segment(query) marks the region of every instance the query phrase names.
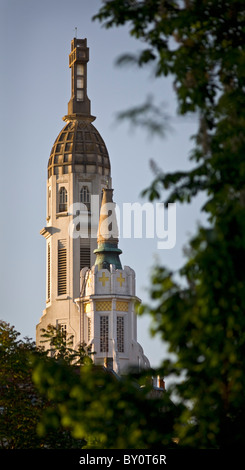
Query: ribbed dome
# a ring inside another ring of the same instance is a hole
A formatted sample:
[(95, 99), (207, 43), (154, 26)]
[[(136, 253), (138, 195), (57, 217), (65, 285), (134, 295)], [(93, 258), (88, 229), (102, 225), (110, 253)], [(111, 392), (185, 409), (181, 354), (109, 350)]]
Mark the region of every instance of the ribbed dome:
[(110, 175), (110, 162), (108, 152), (105, 144), (101, 136), (92, 123), (87, 120), (76, 120), (76, 119), (67, 123), (57, 137), (52, 148), (48, 164), (48, 176), (70, 173), (74, 172), (95, 174)]

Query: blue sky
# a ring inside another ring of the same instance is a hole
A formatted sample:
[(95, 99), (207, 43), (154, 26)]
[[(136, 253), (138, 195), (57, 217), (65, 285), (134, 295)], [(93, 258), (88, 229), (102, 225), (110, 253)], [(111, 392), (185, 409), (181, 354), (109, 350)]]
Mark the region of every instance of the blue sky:
[[(46, 221), (46, 188), (47, 164), (52, 145), (64, 124), (62, 118), (67, 112), (67, 104), (70, 98), (70, 72), (68, 61), (71, 41), (77, 27), (77, 37), (86, 38), (90, 52), (90, 61), (88, 65), (88, 95), (91, 101), (91, 113), (97, 117), (94, 124), (104, 139), (110, 156), (114, 191), (114, 200), (119, 206), (126, 202), (147, 202), (139, 196), (141, 191), (148, 186), (153, 177), (149, 164), (151, 158), (165, 171), (189, 168), (188, 156), (191, 149), (190, 136), (195, 132), (197, 123), (195, 119), (186, 120), (176, 117), (176, 103), (171, 79), (153, 79), (150, 68), (142, 69), (115, 66), (116, 57), (125, 52), (134, 52), (140, 49), (140, 44), (128, 35), (127, 28), (105, 30), (98, 21), (92, 22), (91, 18), (98, 10), (102, 2), (98, 0), (41, 0), (0, 0), (0, 73), (1, 81), (0, 94), (1, 114), (0, 118), (1, 152), (1, 198), (2, 202), (1, 233), (1, 318), (12, 325), (23, 335), (35, 339), (35, 327), (45, 307), (45, 241), (39, 233)], [(157, 250), (157, 239), (120, 239), (121, 257), (122, 264), (130, 266), (136, 271), (137, 295), (146, 303), (149, 299), (148, 289), (151, 270), (156, 256), (162, 264), (174, 270), (183, 264), (183, 248), (191, 235), (195, 233), (200, 216), (200, 198), (189, 206), (177, 206), (177, 244), (172, 250)], [(171, 130), (164, 139), (151, 139), (144, 129), (132, 129), (128, 123), (119, 124), (116, 119), (116, 113), (142, 103), (149, 94), (153, 94), (155, 103), (163, 103), (167, 114), (172, 115)], [(138, 319), (138, 339), (153, 366), (157, 366), (166, 354), (166, 346), (157, 338), (151, 338), (149, 331), (150, 319), (145, 317)]]

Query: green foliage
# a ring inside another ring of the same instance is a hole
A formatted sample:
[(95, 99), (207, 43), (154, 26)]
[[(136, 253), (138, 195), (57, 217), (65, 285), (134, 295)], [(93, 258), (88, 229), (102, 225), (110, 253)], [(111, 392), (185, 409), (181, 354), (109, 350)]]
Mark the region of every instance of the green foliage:
[(55, 429), (60, 422), (65, 429), (70, 429), (73, 437), (77, 439), (82, 439), (87, 442), (82, 448), (94, 448), (117, 449), (151, 448), (159, 445), (173, 448), (173, 421), (178, 409), (171, 402), (167, 393), (151, 398), (152, 388), (149, 384), (149, 378), (141, 377), (140, 382), (133, 376), (118, 377), (106, 369), (92, 364), (83, 365), (80, 369), (71, 365), (53, 361), (48, 357), (46, 361), (36, 361), (33, 378), (37, 386), (56, 405), (48, 408), (39, 427), (40, 432), (45, 433), (49, 429)]
[(69, 335), (67, 338), (66, 331), (63, 330), (61, 325), (57, 325), (57, 328), (53, 325), (49, 324), (46, 330), (43, 327), (41, 330), (41, 336), (43, 339), (39, 342), (44, 343), (48, 343), (48, 347), (46, 350), (47, 354), (49, 354), (57, 359), (63, 359), (71, 362), (73, 358), (73, 351), (72, 347), (73, 341), (73, 335)]
[[(119, 378), (115, 374), (100, 366), (94, 366), (90, 357), (87, 353), (86, 345), (82, 345), (78, 354), (69, 348), (65, 352), (65, 336), (61, 330), (50, 325), (44, 332), (45, 339), (51, 343), (52, 357), (45, 352), (36, 348), (34, 344), (28, 340), (18, 340), (19, 333), (4, 322), (0, 323), (0, 448), (9, 449), (23, 449), (44, 448), (48, 449), (103, 448), (150, 448), (160, 445), (173, 448), (173, 423), (178, 411), (169, 398), (168, 394), (154, 392), (150, 372), (146, 375), (138, 376), (134, 374)], [(54, 355), (54, 344), (57, 348)]]
[(160, 199), (163, 188), (169, 192), (165, 202), (189, 203), (201, 191), (208, 197), (202, 209), (208, 214), (209, 226), (199, 228), (197, 235), (192, 239), (186, 252), (187, 262), (176, 274), (161, 266), (156, 266), (153, 273), (151, 291), (152, 304), (141, 308), (141, 313), (148, 312), (153, 316), (153, 334), (160, 334), (174, 355), (162, 363), (165, 374), (174, 374), (178, 379), (171, 388), (185, 408), (176, 422), (176, 431), (182, 446), (205, 448), (224, 448), (244, 445), (243, 421), (245, 414), (244, 382), (245, 354), (245, 325), (244, 321), (245, 289), (244, 261), (245, 257), (245, 167), (244, 163), (245, 143), (244, 133), (245, 121), (245, 17), (244, 2), (240, 0), (187, 0), (183, 1), (163, 0), (112, 0), (105, 1), (95, 18), (102, 22), (106, 28), (128, 24), (130, 34), (141, 41), (144, 49), (137, 55), (129, 59), (140, 67), (147, 64), (152, 67), (156, 77), (172, 76), (175, 89), (179, 113), (188, 116), (192, 113), (199, 116), (199, 128), (193, 139), (194, 145), (191, 157), (194, 167), (189, 171), (178, 171), (171, 173), (158, 172), (153, 182), (142, 193), (151, 200)]
[(166, 132), (170, 130), (169, 121), (169, 117), (164, 110), (164, 105), (160, 109), (158, 105), (154, 105), (152, 96), (148, 96), (144, 104), (134, 107), (128, 110), (124, 111), (118, 113), (117, 117), (119, 121), (126, 120), (130, 121), (130, 131), (134, 130), (137, 126), (141, 128), (143, 127), (147, 130), (149, 138), (151, 138), (154, 136), (165, 136)]
[(71, 364), (71, 363), (79, 365), (86, 363), (91, 363), (92, 361), (91, 357), (93, 354), (90, 350), (85, 343), (80, 344), (77, 350), (74, 350), (73, 345), (73, 335), (67, 335), (66, 331), (62, 329), (61, 325), (56, 326), (49, 324), (47, 329), (41, 328), (41, 336), (43, 339), (39, 342), (44, 343), (48, 343), (47, 346), (46, 353), (52, 357), (56, 359), (61, 359)]
[(42, 447), (36, 432), (36, 426), (44, 405), (43, 401), (34, 388), (31, 377), (32, 371), (31, 366), (30, 355), (35, 354), (36, 350), (35, 345), (27, 339), (25, 340), (18, 340), (19, 334), (8, 324), (2, 321), (0, 323), (0, 407), (1, 411), (0, 416), (0, 447), (9, 449), (24, 448)]
[(58, 422), (55, 431), (47, 432), (45, 436), (40, 437), (37, 432), (37, 428), (39, 424), (44, 410), (50, 406), (50, 402), (39, 393), (32, 380), (33, 366), (33, 360), (44, 361), (46, 355), (36, 348), (35, 344), (27, 338), (23, 340), (18, 339), (20, 335), (14, 328), (5, 322), (0, 321), (0, 449), (27, 449), (40, 448), (57, 449), (62, 448), (64, 449), (81, 447), (82, 442), (72, 438), (69, 432), (61, 428)]
[[(223, 225), (208, 230), (200, 229), (199, 235), (191, 241), (188, 261), (181, 271), (181, 282), (174, 281), (174, 275), (161, 266), (156, 267), (152, 279), (151, 295), (154, 306), (142, 307), (153, 317), (152, 334), (160, 334), (163, 340), (169, 344), (169, 352), (175, 354), (175, 359), (164, 361), (163, 366), (165, 377), (172, 374), (183, 379), (176, 382), (172, 390), (181, 402), (186, 404), (186, 409), (176, 426), (176, 430), (182, 445), (205, 448), (212, 447), (224, 448), (228, 446), (241, 446), (244, 442), (243, 422), (245, 410), (244, 390), (245, 382), (245, 320), (244, 269), (240, 259), (244, 259), (245, 233), (245, 209), (238, 218), (230, 221), (231, 233), (224, 233)], [(239, 233), (239, 243), (235, 240)]]
[[(152, 66), (157, 77), (170, 75), (173, 79), (179, 107), (179, 113), (183, 115), (197, 111), (200, 116), (200, 125), (196, 138), (196, 145), (191, 158), (199, 165), (189, 172), (160, 173), (153, 183), (143, 194), (159, 194), (158, 188), (173, 189), (167, 202), (189, 202), (201, 191), (205, 191), (217, 199), (227, 197), (239, 197), (234, 186), (240, 190), (244, 179), (243, 149), (244, 145), (244, 123), (245, 51), (244, 2), (240, 0), (229, 1), (225, 0), (190, 0), (186, 1), (156, 0), (135, 1), (127, 0), (107, 0), (94, 19), (98, 19), (107, 28), (129, 24), (130, 34), (140, 40), (145, 46), (138, 56), (124, 55), (118, 63), (129, 61), (141, 66), (147, 64)], [(234, 167), (234, 153), (236, 154), (237, 163)], [(142, 115), (146, 113), (142, 105)], [(161, 123), (156, 120), (158, 129)], [(205, 208), (210, 211), (210, 204)]]

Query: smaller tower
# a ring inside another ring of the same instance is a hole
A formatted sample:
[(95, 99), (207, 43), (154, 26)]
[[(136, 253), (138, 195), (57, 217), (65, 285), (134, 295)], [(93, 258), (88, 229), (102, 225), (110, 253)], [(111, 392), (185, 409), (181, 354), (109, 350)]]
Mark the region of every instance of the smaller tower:
[(93, 357), (95, 364), (103, 364), (112, 369), (119, 374), (126, 372), (129, 368), (135, 367), (139, 370), (149, 368), (150, 364), (137, 340), (137, 320), (135, 310), (135, 304), (141, 300), (135, 295), (135, 271), (126, 265), (123, 269), (119, 257), (122, 252), (118, 247), (118, 231), (114, 204), (112, 198), (113, 189), (103, 189), (103, 195), (100, 216), (97, 242), (99, 247), (95, 250), (96, 258), (95, 263), (91, 269), (83, 268), (81, 272), (81, 286), (80, 297), (75, 300), (79, 309), (81, 322), (80, 326), (81, 342), (85, 342), (91, 349), (95, 353)]
[(71, 69), (71, 98), (68, 104), (68, 113), (69, 119), (76, 117), (76, 119), (87, 118), (89, 117), (92, 122), (95, 118), (91, 116), (90, 107), (90, 101), (87, 95), (87, 64), (89, 60), (89, 49), (87, 46), (87, 39), (80, 39), (74, 38), (71, 42), (71, 52), (69, 55), (69, 66)]
[(95, 265), (97, 265), (99, 269), (110, 269), (110, 265), (114, 265), (116, 269), (122, 269), (121, 262), (119, 256), (122, 252), (118, 247), (118, 229), (116, 216), (115, 209), (115, 205), (112, 198), (113, 193), (113, 189), (103, 189), (102, 192), (103, 194), (101, 206), (97, 240), (98, 248), (93, 252), (96, 254), (96, 258)]

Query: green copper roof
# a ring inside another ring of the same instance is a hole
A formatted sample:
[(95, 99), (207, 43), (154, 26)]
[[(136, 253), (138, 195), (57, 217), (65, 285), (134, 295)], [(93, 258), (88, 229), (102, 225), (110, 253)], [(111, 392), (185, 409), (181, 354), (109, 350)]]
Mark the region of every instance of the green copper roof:
[(96, 253), (96, 258), (95, 265), (97, 265), (99, 270), (100, 269), (108, 269), (110, 268), (110, 264), (115, 265), (116, 270), (117, 269), (122, 269), (121, 261), (120, 260), (119, 256), (122, 252), (120, 249), (115, 246), (113, 246), (109, 243), (102, 243), (98, 248), (94, 250), (95, 255)]

